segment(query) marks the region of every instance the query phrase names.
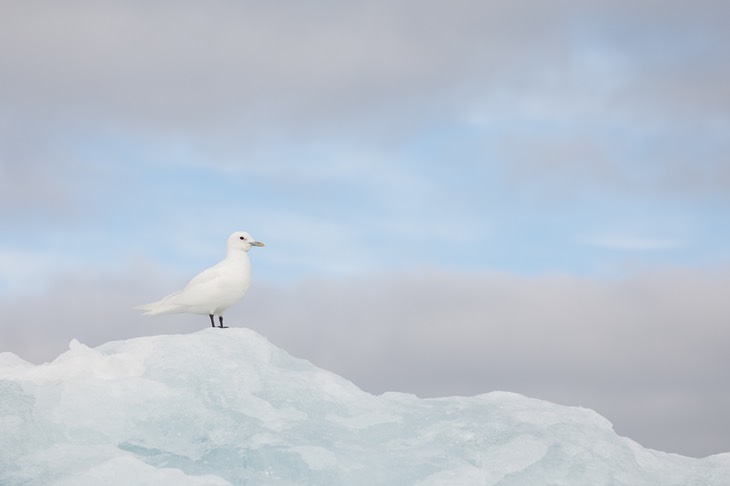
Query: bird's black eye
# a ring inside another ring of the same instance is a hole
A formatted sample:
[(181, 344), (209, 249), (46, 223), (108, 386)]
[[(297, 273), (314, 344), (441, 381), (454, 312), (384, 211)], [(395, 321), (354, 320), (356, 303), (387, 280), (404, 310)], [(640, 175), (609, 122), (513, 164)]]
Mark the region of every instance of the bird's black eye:
[(245, 237), (244, 236), (240, 236), (240, 240), (245, 240)]

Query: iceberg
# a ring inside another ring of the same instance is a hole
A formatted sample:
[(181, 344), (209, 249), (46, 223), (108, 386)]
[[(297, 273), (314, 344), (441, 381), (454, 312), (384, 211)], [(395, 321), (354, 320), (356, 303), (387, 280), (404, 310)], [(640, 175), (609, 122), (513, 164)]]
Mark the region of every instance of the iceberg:
[(292, 356), (251, 330), (239, 328), (209, 329), (191, 334), (142, 337), (90, 348), (74, 340), (67, 351), (51, 362), (35, 366), (10, 353), (0, 353), (0, 485), (29, 485), (368, 485), (653, 485), (730, 485), (730, 453), (698, 459), (650, 450), (615, 433), (610, 422), (590, 409), (558, 405), (507, 392), (492, 392), (477, 396), (422, 399), (410, 394), (390, 392), (378, 396), (366, 393), (345, 379)]

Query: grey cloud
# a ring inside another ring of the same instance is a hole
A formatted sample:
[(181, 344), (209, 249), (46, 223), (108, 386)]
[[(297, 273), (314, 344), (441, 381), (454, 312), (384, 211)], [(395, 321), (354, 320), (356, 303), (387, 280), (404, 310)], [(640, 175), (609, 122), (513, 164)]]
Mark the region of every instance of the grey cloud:
[[(389, 144), (401, 144), (421, 129), (471, 120), (491, 120), (484, 136), (490, 163), (506, 168), (517, 188), (534, 189), (535, 184), (554, 193), (596, 184), (633, 193), (645, 190), (690, 194), (725, 193), (730, 183), (726, 139), (730, 81), (729, 36), (722, 21), (729, 11), (724, 2), (542, 2), (452, 2), (448, 3), (403, 1), (340, 5), (332, 2), (160, 2), (14, 2), (5, 2), (0, 20), (0, 77), (3, 81), (1, 124), (15, 129), (2, 135), (2, 145), (24, 143), (27, 158), (38, 160), (37, 167), (72, 167), (56, 159), (84, 160), (83, 152), (58, 140), (64, 138), (116, 136), (157, 160), (174, 159), (163, 147), (183, 143), (216, 168), (272, 166), (279, 173), (289, 171), (287, 147), (301, 154), (318, 140), (329, 146), (334, 139), (345, 150), (390, 152)], [(63, 204), (75, 204), (74, 190), (47, 170), (32, 170), (40, 175), (36, 184)], [(2, 188), (29, 187), (29, 168), (22, 174), (7, 174)], [(544, 137), (515, 128), (525, 126), (557, 127)], [(22, 165), (24, 160), (3, 155), (11, 164)], [(327, 162), (320, 164), (335, 172), (340, 164)], [(640, 163), (651, 168), (643, 173), (634, 169)], [(320, 160), (316, 149), (309, 155)]]
[[(6, 80), (5, 101), (23, 111), (28, 109), (72, 119), (85, 113), (112, 124), (124, 120), (164, 130), (172, 128), (217, 129), (233, 122), (250, 129), (263, 122), (338, 120), (348, 116), (392, 117), (395, 110), (408, 113), (411, 120), (454, 110), (452, 103), (462, 104), (494, 88), (518, 90), (523, 81), (540, 77), (542, 68), (574, 70), (571, 33), (597, 26), (606, 38), (628, 57), (639, 54), (632, 67), (642, 79), (651, 78), (660, 88), (639, 90), (650, 98), (666, 89), (662, 104), (673, 104), (678, 90), (688, 96), (698, 91), (709, 101), (688, 100), (710, 111), (727, 104), (725, 90), (698, 90), (708, 82), (720, 84), (729, 74), (716, 67), (721, 50), (714, 51), (713, 40), (727, 41), (722, 26), (711, 20), (726, 8), (714, 1), (688, 6), (681, 1), (668, 4), (587, 2), (578, 7), (572, 2), (451, 2), (446, 9), (441, 3), (401, 1), (342, 6), (326, 2), (292, 3), (217, 2), (214, 6), (192, 2), (154, 3), (70, 2), (61, 6), (50, 1), (4, 5), (2, 37), (2, 75)], [(694, 27), (666, 17), (667, 9), (708, 28), (701, 33), (709, 40), (700, 48), (706, 57), (694, 56), (696, 76), (679, 76), (686, 66), (665, 55), (656, 67), (646, 60), (656, 58), (655, 39), (695, 37)], [(633, 46), (622, 44), (619, 33), (644, 33), (631, 38)]]
[(12, 351), (24, 359), (36, 363), (51, 360), (66, 349), (71, 339), (77, 338), (86, 344), (94, 346), (111, 340), (126, 339), (136, 336), (178, 332), (188, 332), (198, 328), (193, 322), (192, 316), (182, 316), (174, 321), (165, 319), (154, 321), (140, 318), (139, 313), (132, 307), (162, 296), (165, 288), (171, 289), (174, 282), (159, 277), (159, 273), (145, 265), (133, 264), (129, 275), (98, 274), (94, 272), (76, 272), (55, 277), (45, 292), (0, 297), (0, 308), (5, 312), (0, 333), (1, 351)]
[(0, 118), (0, 127), (2, 131), (0, 138), (0, 214), (7, 220), (28, 218), (29, 215), (62, 218), (75, 209), (73, 193), (70, 189), (71, 179), (65, 170), (69, 164), (58, 161), (58, 155), (53, 153), (49, 144), (39, 147), (32, 129), (20, 130), (16, 127), (6, 126)]
[[(369, 391), (400, 390), (426, 395), (471, 394), (498, 389), (514, 391), (558, 402), (592, 407), (611, 419), (619, 432), (653, 448), (694, 455), (727, 451), (730, 424), (721, 410), (730, 403), (730, 393), (724, 385), (728, 359), (725, 349), (730, 336), (726, 323), (730, 307), (722, 293), (728, 284), (727, 271), (701, 272), (679, 270), (646, 274), (615, 282), (567, 277), (518, 278), (501, 275), (473, 276), (431, 273), (398, 277), (365, 279), (345, 284), (314, 282), (309, 287), (253, 293), (247, 314), (254, 327), (297, 356), (305, 357), (352, 380)], [(275, 299), (288, 303), (276, 308)]]
[[(611, 282), (570, 276), (516, 277), (507, 275), (430, 272), (338, 280), (312, 280), (289, 286), (270, 286), (258, 280), (242, 303), (231, 309), (225, 318), (231, 325), (251, 327), (291, 353), (348, 378), (366, 390), (377, 394), (390, 389), (434, 396), (507, 390), (557, 402), (594, 408), (614, 423), (617, 431), (651, 448), (697, 456), (730, 451), (730, 425), (726, 412), (730, 399), (727, 381), (730, 304), (727, 299), (728, 270), (671, 270), (650, 272)], [(3, 348), (35, 361), (47, 360), (62, 352), (73, 337), (93, 346), (108, 340), (163, 333), (188, 332), (208, 326), (204, 316), (167, 316), (155, 319), (141, 317), (130, 307), (160, 296), (179, 285), (149, 266), (138, 265), (125, 276), (79, 276), (61, 279), (44, 295), (1, 299), (0, 310), (5, 319), (0, 336)]]

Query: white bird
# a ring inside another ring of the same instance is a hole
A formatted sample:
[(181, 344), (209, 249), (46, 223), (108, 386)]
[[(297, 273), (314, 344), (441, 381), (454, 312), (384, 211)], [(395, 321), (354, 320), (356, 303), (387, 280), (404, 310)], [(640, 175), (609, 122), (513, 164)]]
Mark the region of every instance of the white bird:
[(219, 316), (219, 328), (226, 328), (223, 324), (223, 312), (235, 303), (241, 299), (250, 286), (251, 276), (248, 252), (252, 246), (263, 247), (264, 243), (254, 240), (247, 232), (236, 232), (228, 237), (226, 256), (222, 261), (198, 274), (181, 290), (171, 294), (158, 301), (135, 307), (146, 311), (144, 315), (154, 315), (180, 313), (208, 314), (210, 318), (212, 327), (216, 327), (214, 321), (214, 314)]

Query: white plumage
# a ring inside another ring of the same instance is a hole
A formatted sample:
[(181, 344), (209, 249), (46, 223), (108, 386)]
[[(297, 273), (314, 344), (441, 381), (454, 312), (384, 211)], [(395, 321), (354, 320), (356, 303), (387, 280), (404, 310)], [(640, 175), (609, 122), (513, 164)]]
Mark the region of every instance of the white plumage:
[(171, 294), (156, 302), (136, 307), (146, 311), (144, 315), (153, 315), (179, 313), (208, 314), (214, 327), (214, 314), (219, 316), (219, 327), (223, 328), (223, 312), (235, 303), (241, 299), (250, 286), (251, 276), (248, 252), (252, 246), (264, 247), (264, 244), (255, 240), (247, 232), (235, 232), (228, 238), (226, 256), (222, 261), (198, 274), (181, 290)]

